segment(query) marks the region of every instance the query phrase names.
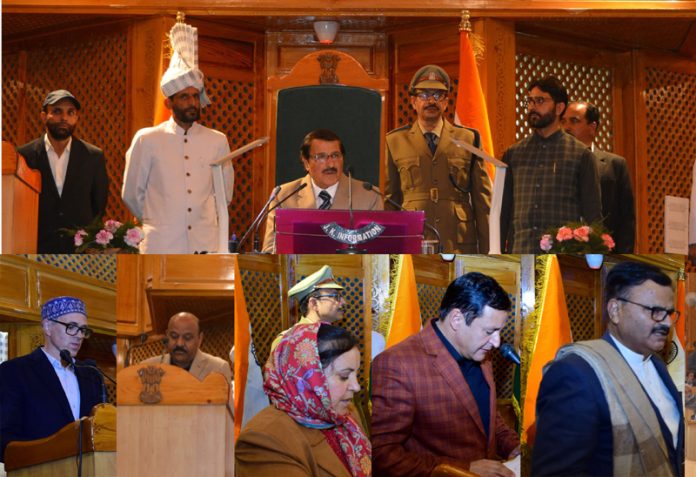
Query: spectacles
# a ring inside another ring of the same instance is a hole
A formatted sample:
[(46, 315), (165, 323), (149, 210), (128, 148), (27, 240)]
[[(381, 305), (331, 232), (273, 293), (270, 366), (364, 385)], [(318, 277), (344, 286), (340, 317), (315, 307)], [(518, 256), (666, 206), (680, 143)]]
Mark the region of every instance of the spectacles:
[(319, 299), (325, 298), (332, 299), (336, 301), (339, 301), (344, 300), (344, 295), (341, 293), (330, 293), (332, 294), (327, 294), (317, 295), (316, 298)]
[(652, 320), (658, 323), (664, 321), (667, 317), (671, 318), (673, 324), (677, 322), (680, 316), (680, 312), (676, 310), (672, 309), (667, 309), (660, 307), (651, 307), (638, 303), (632, 301), (621, 297), (616, 297), (617, 300), (633, 304), (642, 308), (646, 310), (650, 311)]
[(546, 97), (542, 97), (538, 96), (536, 97), (526, 97), (525, 99), (525, 103), (528, 107), (529, 106), (533, 104), (539, 106), (543, 105), (546, 102), (552, 102), (554, 98)]
[(309, 154), (309, 158), (314, 160), (318, 162), (324, 162), (328, 160), (328, 159), (337, 160), (341, 159), (344, 155), (340, 152), (336, 151), (328, 154), (326, 153)]
[(439, 91), (423, 91), (415, 94), (416, 97), (423, 101), (426, 101), (432, 98), (436, 101), (438, 101), (447, 97), (447, 92)]
[(65, 331), (67, 335), (72, 336), (77, 336), (78, 332), (82, 332), (82, 336), (86, 339), (90, 338), (93, 333), (92, 329), (85, 326), (81, 327), (73, 323), (66, 323), (56, 320), (49, 320), (55, 323), (58, 323), (66, 327)]

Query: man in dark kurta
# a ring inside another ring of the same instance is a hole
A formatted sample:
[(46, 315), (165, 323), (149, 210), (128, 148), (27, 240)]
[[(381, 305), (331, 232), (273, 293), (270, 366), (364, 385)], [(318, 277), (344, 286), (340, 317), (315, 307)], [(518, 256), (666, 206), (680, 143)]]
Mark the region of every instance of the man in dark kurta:
[(600, 183), (595, 158), (587, 146), (561, 129), (561, 117), (568, 103), (568, 94), (558, 79), (552, 76), (532, 82), (528, 89), (527, 105), (528, 111), (527, 120), (534, 133), (508, 148), (502, 159), (509, 167), (506, 177), (501, 216), (501, 250), (507, 253), (541, 253), (539, 242), (542, 235), (550, 229), (574, 222), (594, 223), (601, 219)]

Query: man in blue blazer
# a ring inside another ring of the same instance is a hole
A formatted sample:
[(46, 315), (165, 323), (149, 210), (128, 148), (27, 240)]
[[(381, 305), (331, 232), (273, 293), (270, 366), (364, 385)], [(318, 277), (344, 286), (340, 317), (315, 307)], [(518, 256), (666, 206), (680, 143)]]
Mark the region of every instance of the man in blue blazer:
[(607, 275), (607, 331), (601, 340), (581, 342), (562, 348), (547, 369), (541, 382), (536, 413), (536, 438), (533, 449), (532, 476), (638, 476), (657, 475), (678, 477), (683, 475), (684, 449), (684, 426), (681, 397), (668, 373), (665, 364), (657, 355), (666, 344), (671, 326), (679, 319), (679, 312), (674, 310), (674, 297), (670, 278), (656, 267), (644, 263), (624, 262), (615, 266)]
[(77, 99), (67, 90), (59, 90), (49, 93), (44, 101), (41, 118), (46, 128), (45, 134), (18, 148), (17, 152), (24, 156), (29, 167), (40, 171), (42, 180), (42, 188), (39, 199), (38, 238), (37, 253), (73, 253), (75, 249), (73, 237), (62, 235), (59, 228), (77, 228), (85, 226), (104, 213), (106, 206), (109, 182), (102, 149), (72, 136), (78, 121), (78, 114), (81, 106)]
[(29, 354), (0, 364), (0, 462), (4, 462), (5, 448), (10, 441), (24, 441), (47, 437), (73, 421), (90, 414), (92, 407), (101, 402), (101, 377), (95, 370), (67, 364), (60, 356), (61, 350), (67, 350), (73, 358), (79, 350), (83, 339), (91, 336), (92, 330), (88, 328), (85, 306), (81, 300), (71, 297), (57, 297), (46, 302), (42, 309), (42, 325), (45, 341), (44, 345)]

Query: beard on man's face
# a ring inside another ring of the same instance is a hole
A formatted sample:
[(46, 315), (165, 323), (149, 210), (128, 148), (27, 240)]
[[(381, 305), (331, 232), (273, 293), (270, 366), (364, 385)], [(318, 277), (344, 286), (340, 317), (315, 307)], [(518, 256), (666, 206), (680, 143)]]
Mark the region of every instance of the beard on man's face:
[(200, 119), (200, 107), (191, 106), (184, 109), (173, 106), (172, 110), (174, 115), (177, 120), (184, 123), (192, 123)]
[(541, 129), (546, 127), (553, 123), (556, 117), (554, 111), (551, 111), (545, 114), (541, 115), (535, 111), (532, 111), (527, 113), (527, 121), (529, 126), (534, 129)]
[(63, 140), (67, 139), (72, 136), (76, 125), (72, 125), (65, 123), (60, 122), (46, 121), (46, 127), (51, 137), (58, 140)]

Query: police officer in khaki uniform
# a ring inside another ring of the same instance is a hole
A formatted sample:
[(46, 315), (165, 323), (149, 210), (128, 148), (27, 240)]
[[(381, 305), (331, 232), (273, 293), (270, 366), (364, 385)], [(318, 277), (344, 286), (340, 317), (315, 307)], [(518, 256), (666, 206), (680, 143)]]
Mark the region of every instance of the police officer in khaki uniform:
[(489, 215), (491, 195), (491, 183), (485, 171), (483, 159), (476, 157), (454, 141), (463, 141), (480, 148), (480, 136), (477, 130), (453, 125), (442, 117), (447, 108), (450, 85), (449, 75), (440, 67), (435, 65), (427, 65), (417, 71), (409, 86), (411, 105), (417, 112), (418, 119), (414, 124), (395, 129), (387, 134), (388, 172), (386, 188), (387, 197), (400, 204), (407, 210), (425, 210), (427, 222), (439, 231), (442, 249), (446, 253), (489, 253)]
[[(321, 269), (311, 274), (288, 290), (288, 299), (292, 298), (298, 301), (301, 318), (297, 324), (309, 324), (321, 322), (333, 323), (343, 318), (343, 309), (345, 305), (345, 300), (342, 293), (343, 287), (335, 280), (330, 265), (324, 265)], [(271, 345), (271, 354), (284, 336), (290, 330), (283, 330), (274, 340)]]

